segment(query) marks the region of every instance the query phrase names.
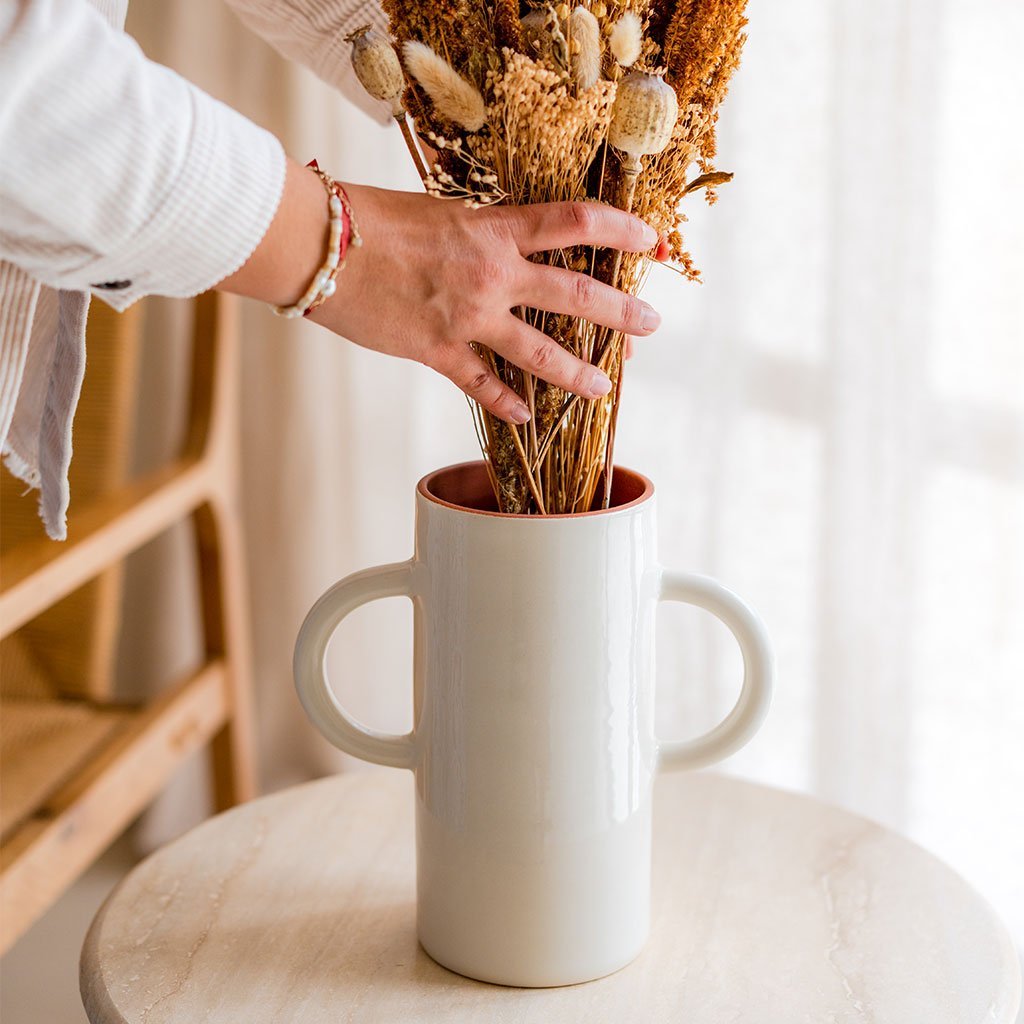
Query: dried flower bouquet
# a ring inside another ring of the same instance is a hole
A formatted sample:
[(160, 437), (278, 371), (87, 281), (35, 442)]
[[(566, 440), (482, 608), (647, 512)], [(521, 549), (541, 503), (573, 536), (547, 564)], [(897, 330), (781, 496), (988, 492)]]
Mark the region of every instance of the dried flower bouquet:
[[(732, 177), (714, 170), (716, 119), (745, 39), (745, 0), (598, 0), (573, 7), (521, 0), (382, 0), (405, 67), (390, 41), (367, 29), (352, 34), (353, 60), (359, 79), (371, 94), (390, 103), (428, 193), (474, 205), (594, 200), (635, 212), (666, 237), (669, 256), (684, 277), (700, 278), (681, 237), (681, 199), (700, 188), (713, 204), (716, 187)], [(617, 417), (622, 392), (624, 337), (584, 320), (521, 307), (516, 313), (578, 356), (605, 370), (615, 386), (605, 399), (582, 400), (527, 373), (480, 345), (477, 349), (496, 375), (522, 396), (533, 418), (521, 428), (505, 423), (474, 404), (477, 431), (500, 510), (515, 513), (572, 513), (607, 506)], [(650, 256), (581, 247), (547, 252), (533, 258), (587, 274), (636, 295), (650, 265)]]

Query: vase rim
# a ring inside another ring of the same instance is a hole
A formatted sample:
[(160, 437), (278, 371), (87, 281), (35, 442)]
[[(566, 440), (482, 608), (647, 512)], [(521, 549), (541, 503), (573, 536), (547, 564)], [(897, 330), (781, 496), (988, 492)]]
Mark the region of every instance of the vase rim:
[(584, 512), (544, 514), (522, 514), (502, 512), (497, 509), (482, 506), (496, 503), (484, 461), (476, 460), (452, 465), (435, 470), (421, 478), (417, 485), (417, 492), (425, 501), (468, 515), (523, 521), (545, 521), (614, 516), (634, 509), (650, 500), (654, 494), (654, 486), (651, 480), (638, 472), (618, 465), (614, 467), (613, 486), (613, 499), (618, 492), (620, 501), (606, 509), (597, 509)]

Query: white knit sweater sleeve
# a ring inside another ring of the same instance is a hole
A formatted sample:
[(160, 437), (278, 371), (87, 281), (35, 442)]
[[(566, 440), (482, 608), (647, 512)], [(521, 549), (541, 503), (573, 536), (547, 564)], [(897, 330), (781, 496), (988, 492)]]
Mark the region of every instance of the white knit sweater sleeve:
[(85, 0), (0, 0), (0, 260), (9, 261), (49, 287), (73, 291), (90, 290), (120, 310), (147, 293), (183, 297), (199, 294), (241, 266), (264, 235), (280, 201), (285, 169), (284, 153), (275, 137), (164, 67), (148, 60), (132, 39), (115, 29)]
[(345, 37), (356, 28), (367, 24), (387, 34), (387, 20), (378, 0), (225, 0), (245, 24), (286, 56), (307, 66), (320, 78), (341, 91), (351, 101), (382, 123), (389, 121), (390, 111), (387, 105), (370, 97), (356, 79), (351, 66), (351, 47)]

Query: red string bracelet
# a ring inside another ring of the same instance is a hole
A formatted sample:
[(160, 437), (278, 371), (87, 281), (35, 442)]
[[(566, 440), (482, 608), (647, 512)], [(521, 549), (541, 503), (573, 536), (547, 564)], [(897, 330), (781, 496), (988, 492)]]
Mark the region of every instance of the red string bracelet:
[(329, 235), (325, 262), (317, 272), (303, 296), (293, 305), (285, 307), (273, 306), (273, 312), (288, 319), (307, 316), (336, 292), (336, 276), (344, 267), (349, 247), (360, 245), (362, 241), (355, 224), (348, 195), (341, 184), (328, 176), (320, 168), (314, 158), (306, 166), (314, 171), (320, 178), (327, 192), (330, 218)]

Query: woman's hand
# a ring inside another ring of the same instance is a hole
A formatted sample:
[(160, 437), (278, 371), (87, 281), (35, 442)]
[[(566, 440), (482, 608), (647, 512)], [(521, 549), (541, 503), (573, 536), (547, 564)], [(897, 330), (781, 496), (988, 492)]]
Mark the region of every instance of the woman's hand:
[(366, 348), (417, 360), (445, 375), (477, 402), (502, 419), (523, 423), (530, 417), (524, 402), (495, 376), (468, 343), (479, 342), (530, 373), (589, 399), (607, 394), (611, 383), (599, 369), (577, 358), (511, 312), (519, 305), (582, 317), (604, 326), (642, 336), (654, 331), (661, 319), (649, 305), (582, 274), (531, 262), (525, 257), (543, 250), (585, 244), (642, 252), (657, 245), (657, 234), (638, 219), (605, 205), (576, 203), (474, 209), (422, 195), (348, 186), (355, 218), (365, 243), (351, 250), (334, 297), (312, 314), (311, 318)]
[[(571, 203), (473, 209), (427, 196), (346, 185), (363, 246), (351, 247), (334, 296), (312, 313), (309, 318), (366, 348), (419, 361), (443, 374), (484, 407), (502, 419), (522, 424), (530, 417), (525, 403), (493, 374), (468, 343), (477, 341), (537, 377), (589, 399), (608, 394), (609, 378), (512, 314), (519, 305), (578, 317), (640, 337), (656, 330), (661, 318), (648, 304), (583, 274), (530, 262), (529, 254), (573, 245), (593, 245), (637, 252), (651, 249), (659, 242), (655, 232), (636, 217), (598, 203)], [(315, 215), (311, 197), (317, 189), (322, 229), (305, 229), (314, 244), (299, 258), (294, 248), (300, 240), (276, 218), (250, 263), (221, 286), (283, 305), (296, 300), (322, 261), (327, 208), (322, 185), (312, 172), (299, 168), (304, 180), (297, 180), (291, 165), (283, 206), (298, 189), (309, 215)], [(289, 281), (276, 281), (272, 294), (259, 294), (252, 282), (261, 268), (273, 278), (275, 266), (290, 251)], [(278, 255), (260, 250), (273, 245), (275, 227), (285, 234), (276, 244)]]

